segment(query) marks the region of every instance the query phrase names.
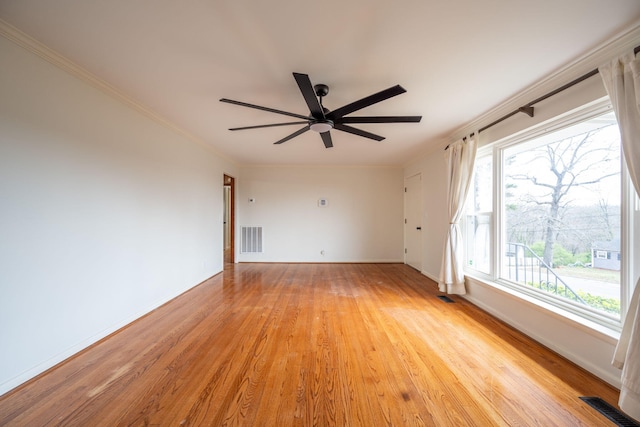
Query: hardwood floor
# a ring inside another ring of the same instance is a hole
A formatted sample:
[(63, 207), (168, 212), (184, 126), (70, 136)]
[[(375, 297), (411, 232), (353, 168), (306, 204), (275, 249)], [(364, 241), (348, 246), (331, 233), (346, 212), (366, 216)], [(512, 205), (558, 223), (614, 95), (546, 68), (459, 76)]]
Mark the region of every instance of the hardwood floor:
[(14, 391), (0, 397), (0, 425), (32, 426), (51, 425), (111, 426), (138, 425), (375, 426), (389, 425), (466, 426), (612, 426), (608, 420), (580, 400), (578, 396), (598, 396), (617, 407), (618, 391), (456, 296), (452, 305), (438, 299), (437, 285), (408, 266), (396, 264), (239, 264), (200, 285), (92, 347)]

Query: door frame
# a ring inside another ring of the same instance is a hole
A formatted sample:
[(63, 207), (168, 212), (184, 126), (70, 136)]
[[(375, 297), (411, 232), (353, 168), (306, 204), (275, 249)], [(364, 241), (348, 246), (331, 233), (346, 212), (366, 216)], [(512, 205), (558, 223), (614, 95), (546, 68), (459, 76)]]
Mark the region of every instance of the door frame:
[[(229, 206), (227, 206), (227, 201), (223, 194), (223, 202), (225, 213), (228, 217), (227, 220), (228, 224), (224, 224), (224, 215), (223, 218), (223, 227), (228, 228), (230, 246), (229, 251), (229, 257), (228, 262), (233, 264), (235, 261), (235, 178), (224, 173), (223, 180), (223, 192), (225, 187), (229, 187), (229, 196), (228, 200)], [(225, 245), (224, 232), (223, 233), (223, 265), (227, 261), (224, 255), (226, 249)]]
[[(417, 173), (404, 178), (404, 263), (420, 271), (422, 270), (422, 252), (423, 248), (422, 237), (422, 232), (418, 233), (417, 237), (418, 241), (414, 243), (418, 253), (414, 256), (413, 254), (408, 254), (409, 246), (409, 240), (411, 232), (411, 227), (416, 227), (421, 230), (422, 228), (422, 173)], [(418, 198), (412, 202), (418, 206), (417, 218), (409, 218), (408, 199), (409, 196)], [(418, 189), (417, 194), (410, 194), (407, 190), (409, 180), (413, 179), (418, 178)], [(413, 265), (408, 262), (410, 259), (417, 260), (418, 265)], [(417, 221), (414, 223), (411, 221)]]

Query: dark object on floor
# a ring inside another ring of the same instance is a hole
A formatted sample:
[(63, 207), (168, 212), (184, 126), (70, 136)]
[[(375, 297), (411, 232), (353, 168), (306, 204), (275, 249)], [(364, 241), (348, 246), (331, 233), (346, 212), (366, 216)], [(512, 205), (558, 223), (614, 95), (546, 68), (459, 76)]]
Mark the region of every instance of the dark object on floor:
[(448, 297), (449, 296), (443, 295), (441, 295), (437, 297), (443, 301), (449, 303), (454, 303), (455, 301)]
[(602, 414), (618, 426), (623, 427), (640, 427), (640, 424), (633, 420), (605, 401), (597, 397), (581, 397), (579, 398)]

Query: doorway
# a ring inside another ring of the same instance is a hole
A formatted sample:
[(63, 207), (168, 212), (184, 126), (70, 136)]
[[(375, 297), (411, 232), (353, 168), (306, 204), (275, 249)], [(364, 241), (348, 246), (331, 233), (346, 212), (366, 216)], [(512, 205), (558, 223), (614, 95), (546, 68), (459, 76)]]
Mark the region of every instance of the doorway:
[(421, 272), (422, 248), (422, 228), (421, 219), (422, 215), (421, 210), (422, 199), (421, 174), (417, 174), (405, 179), (405, 223), (404, 227), (405, 249), (405, 263)]
[(228, 264), (233, 264), (235, 261), (235, 252), (234, 248), (235, 238), (235, 185), (235, 179), (228, 175), (224, 174), (223, 181), (224, 200), (223, 233), (223, 245), (224, 261), (225, 269)]

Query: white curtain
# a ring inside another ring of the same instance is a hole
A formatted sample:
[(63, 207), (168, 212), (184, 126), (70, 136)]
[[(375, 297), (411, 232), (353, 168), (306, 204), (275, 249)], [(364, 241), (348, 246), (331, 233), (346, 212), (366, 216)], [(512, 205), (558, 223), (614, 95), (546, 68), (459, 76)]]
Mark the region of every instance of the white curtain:
[[(632, 180), (637, 193), (640, 193), (640, 60), (636, 58), (634, 53), (630, 52), (598, 68), (612, 103), (619, 125), (624, 156)], [(622, 370), (619, 405), (622, 410), (635, 419), (640, 420), (640, 279), (635, 287), (629, 308), (624, 320), (620, 339), (616, 348), (612, 364)]]
[(473, 173), (477, 144), (477, 133), (466, 140), (460, 140), (450, 145), (446, 151), (448, 187), (448, 198), (447, 202), (449, 225), (444, 247), (442, 263), (439, 278), (439, 291), (451, 294), (466, 294), (463, 266), (464, 260), (463, 240), (459, 223), (462, 216), (465, 202)]

